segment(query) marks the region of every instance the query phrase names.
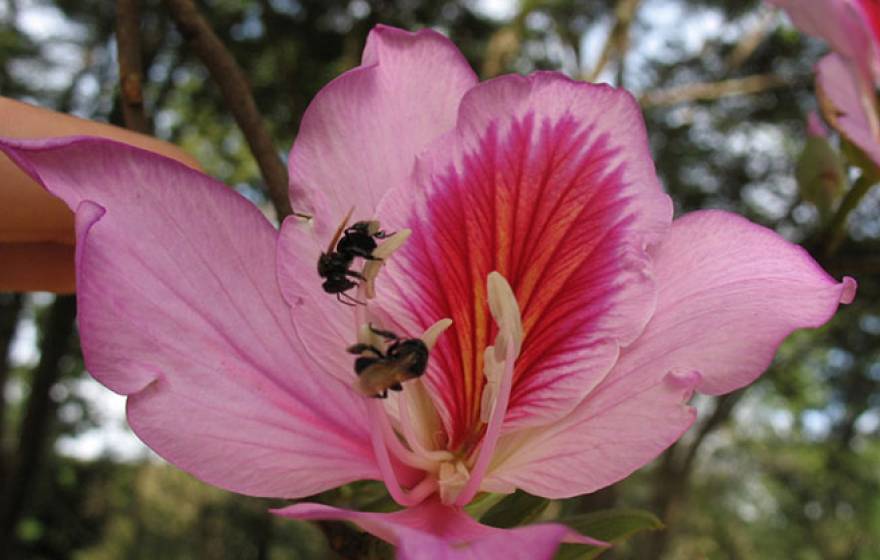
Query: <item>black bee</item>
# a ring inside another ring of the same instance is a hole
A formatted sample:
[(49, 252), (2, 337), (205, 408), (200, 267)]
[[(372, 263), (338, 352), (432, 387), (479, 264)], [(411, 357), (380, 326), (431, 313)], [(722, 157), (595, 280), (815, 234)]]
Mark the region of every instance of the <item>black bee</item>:
[(363, 221), (357, 222), (350, 227), (345, 227), (353, 211), (349, 211), (336, 231), (326, 251), (320, 255), (317, 266), (319, 276), (325, 279), (322, 286), (325, 292), (332, 294), (336, 294), (339, 301), (348, 305), (363, 304), (345, 292), (358, 285), (358, 280), (366, 280), (360, 272), (351, 269), (354, 259), (358, 257), (367, 260), (381, 260), (373, 256), (373, 252), (377, 247), (376, 239), (383, 239), (391, 235), (379, 229), (379, 224), (375, 221)]
[(429, 355), (429, 351), (425, 343), (417, 338), (401, 339), (393, 332), (375, 329), (371, 325), (370, 330), (376, 334), (392, 342), (384, 353), (373, 345), (360, 343), (348, 347), (348, 352), (361, 355), (355, 360), (354, 369), (358, 376), (357, 388), (362, 394), (376, 398), (387, 398), (388, 390), (401, 391), (403, 382), (422, 376), (426, 371)]

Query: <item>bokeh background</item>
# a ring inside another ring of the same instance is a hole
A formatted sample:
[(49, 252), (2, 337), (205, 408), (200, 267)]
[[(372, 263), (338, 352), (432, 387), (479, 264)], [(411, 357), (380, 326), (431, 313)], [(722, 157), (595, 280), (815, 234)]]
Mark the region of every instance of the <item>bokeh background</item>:
[[(828, 252), (819, 210), (801, 196), (794, 169), (805, 143), (805, 115), (816, 108), (811, 67), (828, 47), (797, 33), (784, 16), (759, 2), (711, 0), (447, 0), (202, 0), (201, 9), (245, 71), (280, 154), (286, 155), (307, 102), (333, 77), (356, 65), (368, 30), (378, 22), (414, 29), (431, 26), (453, 38), (482, 77), (551, 68), (581, 79), (607, 82), (631, 89), (643, 104), (657, 169), (679, 212), (710, 207), (734, 210), (803, 244), (834, 276), (853, 275), (860, 283), (858, 298), (823, 329), (798, 333), (787, 340), (770, 370), (752, 387), (718, 398), (697, 398), (701, 418), (685, 438), (648, 467), (610, 489), (550, 506), (572, 512), (611, 507), (642, 508), (658, 515), (666, 529), (640, 534), (604, 558), (715, 558), (880, 559), (880, 209), (880, 194), (874, 188), (851, 216), (843, 244)], [(211, 488), (162, 462), (132, 436), (124, 424), (124, 401), (93, 381), (84, 370), (73, 320), (73, 298), (36, 294), (0, 294), (0, 535), (0, 556), (32, 559), (283, 559), (335, 557), (327, 545), (358, 536), (341, 524), (310, 525), (272, 518), (265, 510), (279, 503), (242, 497)], [(95, 120), (122, 124), (116, 55), (114, 2), (107, 0), (0, 0), (0, 94)], [(210, 173), (270, 210), (257, 166), (218, 91), (158, 0), (141, 0), (146, 109), (156, 135), (190, 151)], [(347, 487), (316, 497), (328, 503), (369, 507), (377, 488), (368, 484)]]

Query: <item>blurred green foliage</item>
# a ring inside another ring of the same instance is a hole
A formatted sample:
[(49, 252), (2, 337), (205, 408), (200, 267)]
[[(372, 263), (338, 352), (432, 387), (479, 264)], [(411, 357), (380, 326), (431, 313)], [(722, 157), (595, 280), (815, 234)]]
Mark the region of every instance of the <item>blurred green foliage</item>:
[[(754, 76), (779, 75), (786, 83), (747, 94), (684, 95), (676, 102), (646, 106), (646, 119), (657, 169), (680, 212), (709, 207), (733, 209), (804, 244), (836, 278), (848, 273), (860, 280), (859, 298), (824, 329), (796, 334), (786, 342), (770, 372), (751, 388), (720, 399), (698, 398), (702, 418), (686, 437), (649, 468), (595, 495), (539, 505), (538, 519), (574, 516), (611, 507), (644, 508), (656, 513), (667, 529), (643, 534), (605, 555), (610, 558), (713, 558), (870, 559), (880, 550), (880, 325), (878, 290), (880, 223), (876, 188), (853, 211), (844, 242), (834, 254), (823, 252), (826, 224), (813, 204), (800, 198), (793, 166), (806, 141), (805, 114), (815, 108), (811, 68), (826, 47), (799, 34), (758, 3), (711, 0), (645, 0), (599, 78), (633, 89), (637, 96), (670, 88)], [(94, 427), (107, 425), (86, 393), (83, 368), (75, 339), (66, 350), (50, 393), (52, 417), (27, 499), (15, 524), (10, 558), (100, 560), (114, 558), (219, 558), (264, 559), (333, 557), (326, 543), (347, 557), (378, 557), (388, 549), (337, 524), (314, 525), (275, 519), (265, 512), (273, 504), (212, 489), (151, 458), (123, 460), (110, 454), (95, 460), (72, 459), (67, 444)], [(616, 1), (525, 0), (495, 14), (480, 1), (373, 0), (204, 0), (202, 9), (248, 75), (258, 104), (283, 156), (291, 145), (303, 110), (318, 90), (339, 73), (356, 65), (368, 30), (378, 22), (414, 29), (431, 25), (452, 37), (481, 74), (551, 68), (579, 77), (591, 74), (613, 23)], [(0, 94), (100, 120), (120, 122), (114, 42), (114, 3), (109, 0), (0, 0)], [(206, 71), (178, 35), (158, 0), (142, 1), (147, 110), (160, 137), (176, 142), (198, 157), (207, 170), (261, 205), (266, 203), (256, 165)], [(36, 362), (9, 354), (9, 335), (0, 330), (4, 362), (9, 360), (0, 427), (6, 483), (20, 445), (17, 436), (30, 403)], [(50, 299), (37, 295), (19, 299), (0, 296), (0, 315), (16, 318), (18, 337), (36, 330), (38, 347)], [(321, 501), (383, 512), (393, 507), (376, 483), (360, 483), (318, 496)]]

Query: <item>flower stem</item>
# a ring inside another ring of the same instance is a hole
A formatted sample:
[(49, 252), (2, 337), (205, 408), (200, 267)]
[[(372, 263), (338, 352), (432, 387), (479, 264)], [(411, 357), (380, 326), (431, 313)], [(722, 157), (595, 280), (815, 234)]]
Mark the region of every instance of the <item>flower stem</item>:
[(863, 174), (853, 185), (845, 195), (833, 217), (831, 219), (826, 236), (827, 240), (824, 251), (826, 257), (834, 254), (844, 240), (847, 232), (846, 227), (848, 217), (852, 210), (856, 208), (861, 200), (870, 190), (876, 183), (876, 178)]

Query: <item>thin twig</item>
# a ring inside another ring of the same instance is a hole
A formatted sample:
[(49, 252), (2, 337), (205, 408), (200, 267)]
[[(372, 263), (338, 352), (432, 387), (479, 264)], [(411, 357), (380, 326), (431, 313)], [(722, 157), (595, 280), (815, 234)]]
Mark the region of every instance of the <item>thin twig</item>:
[(164, 0), (180, 32), (189, 43), (208, 70), (221, 91), (227, 106), (231, 111), (247, 141), (268, 188), (270, 198), (280, 220), (292, 213), (288, 195), (288, 182), (287, 171), (278, 154), (269, 133), (257, 108), (247, 80), (242, 70), (191, 0)]
[(849, 215), (858, 205), (861, 200), (870, 190), (876, 183), (876, 178), (870, 176), (867, 174), (860, 176), (848, 191), (841, 202), (837, 210), (831, 219), (827, 232), (826, 242), (824, 252), (825, 257), (829, 257), (833, 255), (845, 239), (847, 234), (847, 230), (846, 226)]
[(775, 23), (778, 13), (776, 10), (762, 8), (758, 20), (748, 32), (743, 34), (738, 42), (727, 58), (726, 60), (727, 72), (733, 72), (738, 70), (743, 63), (751, 57), (751, 56), (764, 40), (772, 28), (772, 24)]
[(737, 78), (713, 82), (706, 82), (694, 83), (646, 92), (640, 96), (640, 103), (644, 108), (670, 105), (701, 100), (715, 100), (725, 97), (752, 94), (790, 86), (792, 81), (779, 76), (771, 74), (760, 74), (741, 78)]
[(628, 47), (629, 28), (634, 18), (640, 0), (618, 0), (615, 9), (615, 21), (591, 73), (585, 77), (585, 81), (594, 82), (602, 72), (612, 57), (612, 53), (617, 52), (618, 58), (622, 59), (625, 55), (625, 51)]
[(12, 473), (4, 482), (5, 486), (2, 490), (0, 506), (0, 550), (10, 550), (14, 541), (14, 531), (22, 514), (36, 474), (43, 461), (48, 436), (55, 417), (55, 404), (50, 395), (50, 390), (60, 377), (61, 360), (67, 353), (70, 347), (76, 312), (75, 296), (58, 296), (50, 308), (44, 326), (44, 337), (40, 347), (40, 361), (32, 373), (30, 392), (20, 429), (20, 435)]
[(8, 464), (11, 453), (6, 447), (6, 417), (7, 417), (5, 392), (11, 366), (10, 348), (18, 325), (19, 316), (23, 306), (23, 296), (19, 294), (0, 294), (0, 488), (7, 481)]
[(116, 29), (117, 49), (122, 107), (124, 120), (127, 128), (146, 134), (150, 132), (150, 127), (145, 114), (142, 89), (143, 83), (143, 70), (140, 39), (140, 29), (139, 0), (117, 0), (116, 9)]

